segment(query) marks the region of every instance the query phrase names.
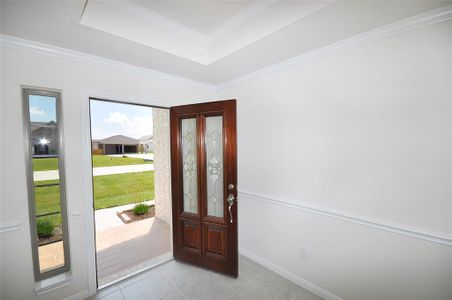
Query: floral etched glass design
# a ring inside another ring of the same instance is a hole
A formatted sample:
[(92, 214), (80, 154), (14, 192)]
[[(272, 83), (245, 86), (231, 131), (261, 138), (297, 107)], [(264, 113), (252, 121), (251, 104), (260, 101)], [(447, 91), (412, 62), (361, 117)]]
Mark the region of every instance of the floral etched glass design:
[(184, 212), (194, 213), (198, 213), (198, 198), (197, 187), (198, 183), (197, 168), (197, 141), (196, 118), (188, 118), (186, 119), (182, 119), (181, 129), (182, 133), (182, 154), (183, 182)]
[(206, 117), (205, 143), (206, 159), (207, 187), (207, 208), (209, 216), (223, 217), (223, 185), (224, 187), (223, 178), (223, 116), (213, 116), (211, 117)]

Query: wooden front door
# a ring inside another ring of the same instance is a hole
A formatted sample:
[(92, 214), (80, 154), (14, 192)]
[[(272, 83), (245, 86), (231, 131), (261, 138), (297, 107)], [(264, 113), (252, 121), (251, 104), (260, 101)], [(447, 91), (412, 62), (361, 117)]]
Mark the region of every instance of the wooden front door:
[(236, 199), (237, 193), (236, 100), (221, 101), (173, 107), (170, 110), (172, 181), (173, 228), (173, 253), (175, 259), (190, 263), (234, 276), (238, 276), (237, 206)]

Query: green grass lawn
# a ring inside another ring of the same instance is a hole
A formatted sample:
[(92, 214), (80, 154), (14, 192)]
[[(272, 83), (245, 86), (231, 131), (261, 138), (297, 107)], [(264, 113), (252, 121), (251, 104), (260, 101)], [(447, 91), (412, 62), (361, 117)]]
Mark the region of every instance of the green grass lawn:
[[(127, 158), (119, 157), (112, 157), (105, 155), (93, 155), (93, 167), (99, 167), (116, 166), (125, 165), (146, 164), (153, 163), (149, 161), (145, 161), (141, 158), (137, 158), (125, 157)], [(56, 170), (58, 169), (58, 158), (34, 158), (33, 161), (33, 171), (37, 171)]]
[(147, 171), (145, 172), (141, 172), (121, 174), (98, 176), (94, 177), (94, 195), (95, 209), (107, 208), (125, 204), (136, 203), (154, 199), (154, 171)]
[[(98, 176), (94, 176), (94, 205), (95, 209), (105, 208), (128, 204), (141, 202), (154, 199), (154, 171), (141, 172)], [(36, 213), (39, 214), (47, 213), (56, 211), (60, 211), (59, 198), (59, 186), (52, 186), (50, 187), (41, 187), (35, 188), (36, 204)], [(40, 218), (47, 218), (52, 221), (55, 225), (59, 225), (61, 221), (60, 215), (53, 215)], [(57, 180), (52, 180), (48, 181), (38, 181), (34, 184), (46, 184), (58, 182)]]
[[(60, 201), (59, 186), (50, 186), (48, 187), (35, 187), (36, 211), (36, 215), (44, 214), (45, 213), (58, 212), (61, 210), (60, 205)], [(59, 226), (61, 223), (61, 214), (55, 214), (39, 217), (36, 219), (43, 220), (48, 220), (55, 226)], [(38, 181), (34, 184), (44, 184), (57, 183), (59, 180), (50, 180), (48, 181)]]

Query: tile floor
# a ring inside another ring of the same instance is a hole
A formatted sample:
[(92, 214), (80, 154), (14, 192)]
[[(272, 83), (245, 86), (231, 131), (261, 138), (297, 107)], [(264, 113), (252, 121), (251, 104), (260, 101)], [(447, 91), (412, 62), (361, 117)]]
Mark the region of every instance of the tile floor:
[(242, 256), (240, 256), (239, 278), (233, 278), (172, 260), (169, 262), (99, 291), (96, 295), (88, 299), (116, 300), (133, 299), (162, 299), (166, 300), (179, 299), (213, 300), (218, 299), (244, 299), (248, 300), (283, 299), (317, 300), (321, 298), (304, 289), (260, 265)]

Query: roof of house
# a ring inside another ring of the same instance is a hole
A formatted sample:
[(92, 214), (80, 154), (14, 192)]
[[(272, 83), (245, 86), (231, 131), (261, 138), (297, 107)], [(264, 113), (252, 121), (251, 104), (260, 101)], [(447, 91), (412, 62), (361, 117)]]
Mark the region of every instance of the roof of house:
[(153, 139), (153, 135), (145, 135), (147, 136), (143, 136), (139, 138), (140, 141), (144, 141), (151, 140)]
[(50, 127), (55, 128), (56, 124), (56, 122), (54, 121), (51, 121), (47, 122), (30, 122), (31, 130), (31, 132), (33, 132), (41, 128), (46, 127)]
[(98, 142), (104, 144), (113, 144), (132, 145), (137, 145), (139, 144), (139, 140), (122, 135), (117, 135), (102, 139), (93, 140), (93, 142)]

